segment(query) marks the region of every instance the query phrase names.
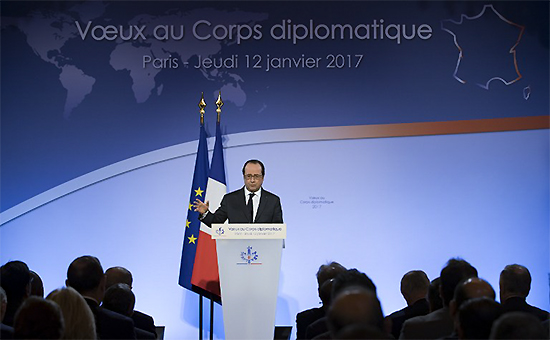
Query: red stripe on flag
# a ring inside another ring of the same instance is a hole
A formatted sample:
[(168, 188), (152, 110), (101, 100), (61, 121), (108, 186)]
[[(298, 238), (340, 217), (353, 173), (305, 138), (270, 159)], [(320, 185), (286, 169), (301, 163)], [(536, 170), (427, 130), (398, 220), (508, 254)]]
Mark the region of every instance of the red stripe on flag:
[(193, 271), (191, 281), (192, 285), (199, 287), (217, 296), (221, 296), (218, 268), (216, 245), (215, 240), (212, 239), (210, 235), (200, 230)]

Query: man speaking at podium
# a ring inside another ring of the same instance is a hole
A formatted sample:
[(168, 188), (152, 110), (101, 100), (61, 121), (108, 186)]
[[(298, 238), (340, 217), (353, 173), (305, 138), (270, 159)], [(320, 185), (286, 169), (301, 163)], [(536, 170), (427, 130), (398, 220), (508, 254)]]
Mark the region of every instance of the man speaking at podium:
[(200, 213), (199, 219), (210, 228), (212, 224), (223, 223), (227, 220), (231, 223), (283, 223), (281, 203), (279, 197), (263, 189), (262, 186), (265, 174), (265, 168), (262, 162), (258, 160), (248, 160), (244, 165), (242, 170), (244, 181), (244, 187), (240, 189), (227, 194), (223, 198), (220, 206), (213, 214), (209, 210), (209, 202), (196, 199), (193, 205), (195, 210)]

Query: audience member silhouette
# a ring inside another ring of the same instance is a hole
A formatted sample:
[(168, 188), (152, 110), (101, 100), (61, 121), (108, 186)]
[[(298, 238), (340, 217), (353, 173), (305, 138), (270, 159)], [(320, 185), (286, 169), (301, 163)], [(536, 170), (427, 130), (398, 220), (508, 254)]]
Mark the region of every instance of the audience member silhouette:
[(534, 315), (524, 312), (508, 312), (499, 317), (493, 324), (489, 338), (492, 339), (549, 339), (549, 335), (542, 325), (539, 319)]
[(13, 339), (13, 328), (10, 326), (4, 324), (3, 321), (6, 312), (7, 306), (7, 297), (5, 292), (3, 288), (1, 286), (0, 289), (0, 339)]
[(365, 274), (354, 268), (353, 269), (349, 269), (339, 274), (335, 277), (332, 289), (332, 300), (339, 294), (339, 292), (348, 287), (356, 286), (363, 287), (372, 291), (376, 294), (376, 287), (372, 280)]
[[(376, 294), (376, 287), (370, 278), (365, 274), (355, 269), (349, 269), (337, 275), (332, 282), (331, 300), (333, 301), (340, 292), (349, 287), (361, 287), (370, 290)], [(306, 328), (306, 339), (325, 339), (330, 338), (326, 316), (320, 319), (319, 319)]]
[(481, 297), (486, 297), (495, 300), (496, 294), (493, 288), (488, 282), (481, 278), (473, 277), (466, 280), (462, 282), (456, 287), (453, 299), (450, 304), (451, 315), (456, 315), (461, 305), (468, 300)]
[(36, 296), (31, 296), (25, 300), (16, 313), (14, 323), (14, 339), (61, 339), (64, 331), (64, 322), (62, 313), (60, 307), (55, 303)]
[(7, 307), (3, 323), (9, 326), (13, 326), (15, 314), (19, 307), (21, 306), (25, 299), (29, 297), (31, 289), (31, 275), (28, 267), (23, 261), (9, 261), (0, 268), (0, 286), (4, 289), (7, 296)]
[(443, 301), (444, 307), (440, 309), (423, 316), (418, 316), (405, 321), (401, 330), (400, 339), (435, 339), (447, 336), (453, 332), (454, 328), (454, 322), (449, 309), (450, 302), (453, 298), (455, 287), (462, 281), (471, 277), (477, 277), (477, 270), (466, 261), (462, 259), (450, 259), (441, 271), (440, 276), (441, 283), (440, 292)]
[(449, 310), (450, 308), (450, 313), (454, 321), (454, 332), (447, 336), (448, 339), (456, 339), (458, 336), (459, 321), (458, 320), (458, 313), (460, 308), (465, 302), (475, 298), (485, 297), (494, 300), (496, 296), (495, 292), (491, 285), (485, 280), (478, 278), (469, 278), (458, 285), (455, 290), (454, 296), (450, 303)]
[(493, 323), (499, 318), (502, 313), (502, 306), (492, 298), (484, 297), (480, 297), (467, 300), (460, 307), (458, 313), (458, 324), (457, 331), (459, 339), (488, 339), (490, 334)]
[(531, 288), (531, 276), (529, 270), (524, 266), (516, 264), (508, 265), (501, 271), (499, 283), (500, 291), (500, 299), (504, 313), (515, 311), (521, 311), (529, 313), (537, 317), (539, 320), (544, 321), (549, 318), (549, 313), (534, 306), (529, 305), (526, 300)]
[(126, 316), (131, 316), (135, 302), (135, 296), (128, 285), (123, 283), (119, 283), (112, 285), (106, 290), (105, 295), (102, 306), (110, 310)]
[(46, 299), (54, 302), (60, 307), (65, 324), (65, 331), (62, 339), (97, 339), (94, 315), (85, 300), (76, 290), (70, 287), (53, 290)]
[(429, 303), (430, 311), (431, 312), (435, 311), (439, 309), (443, 308), (443, 303), (440, 294), (440, 278), (438, 277), (431, 281), (428, 292), (427, 299)]
[[(328, 326), (326, 322), (326, 315), (312, 322), (306, 329), (306, 339), (311, 339), (315, 337), (320, 334), (328, 332)], [(329, 281), (324, 282), (319, 293), (324, 306), (326, 312), (330, 306), (332, 298), (332, 290), (334, 279), (327, 280)]]
[[(131, 290), (133, 287), (133, 277), (130, 271), (123, 267), (118, 266), (109, 268), (105, 273), (106, 277), (106, 289), (117, 283), (123, 283), (128, 285)], [(133, 319), (135, 327), (156, 335), (156, 330), (153, 317), (149, 315), (136, 310), (133, 310), (131, 317)]]
[[(343, 289), (334, 299), (329, 309), (327, 319), (328, 326), (330, 333), (330, 338), (337, 339), (339, 334), (346, 326), (357, 325), (369, 326), (375, 329), (381, 337), (383, 335), (384, 319), (380, 303), (376, 295), (371, 289), (355, 286), (351, 286)], [(387, 334), (384, 335), (389, 338)]]
[(43, 282), (39, 275), (35, 272), (31, 270), (30, 269), (31, 281), (31, 288), (30, 295), (33, 296), (37, 296), (43, 298), (44, 298), (44, 289)]
[(418, 316), (429, 314), (429, 304), (426, 298), (430, 284), (430, 282), (425, 272), (418, 270), (408, 271), (403, 277), (402, 276), (400, 290), (408, 306), (385, 317), (388, 319), (391, 326), (391, 333), (395, 338), (399, 337), (403, 323), (410, 318)]
[[(329, 286), (325, 286), (324, 293), (322, 291), (322, 286), (327, 282), (331, 280), (340, 273), (346, 270), (342, 265), (336, 262), (332, 262), (330, 263), (321, 265), (317, 272), (316, 276), (318, 285), (318, 294), (322, 303), (321, 307), (313, 308), (301, 312), (296, 315), (296, 333), (297, 339), (306, 339), (306, 331), (307, 327), (317, 320), (325, 316), (328, 305), (327, 301), (330, 297), (330, 292), (326, 294), (327, 289)], [(332, 287), (331, 283), (330, 287)]]
[[(135, 295), (127, 284), (123, 283), (118, 283), (110, 286), (106, 291), (102, 306), (105, 308), (129, 317), (131, 317), (134, 312), (135, 299)], [(137, 339), (156, 339), (156, 333), (148, 332), (136, 327), (135, 330)]]
[(100, 262), (96, 257), (88, 256), (83, 256), (74, 260), (70, 265), (67, 272), (67, 276), (66, 285), (73, 288), (82, 295), (94, 315), (97, 335), (101, 339), (135, 339), (136, 337), (132, 319), (99, 306), (104, 297), (105, 289), (105, 276)]

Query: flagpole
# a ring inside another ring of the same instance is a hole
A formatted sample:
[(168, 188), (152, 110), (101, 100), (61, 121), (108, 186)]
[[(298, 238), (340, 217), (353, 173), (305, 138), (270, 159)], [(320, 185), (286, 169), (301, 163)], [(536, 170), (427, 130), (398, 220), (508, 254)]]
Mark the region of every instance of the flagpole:
[[(214, 326), (214, 303), (213, 299), (210, 299), (210, 340), (213, 340), (213, 336), (214, 330), (213, 332)], [(224, 104), (221, 98), (221, 91), (219, 91), (219, 94), (217, 99), (215, 103), (217, 107), (216, 111), (217, 113), (217, 122), (218, 126), (220, 124), (221, 108)]]
[(210, 299), (210, 340), (213, 340), (213, 333), (214, 323), (214, 303), (213, 299)]
[[(203, 295), (199, 293), (199, 340), (203, 340)], [(202, 91), (201, 95), (201, 99), (198, 105), (200, 110), (200, 122), (201, 128), (204, 124), (204, 119), (205, 107), (207, 106), (204, 100), (204, 94)]]
[(201, 294), (199, 294), (199, 340), (202, 340), (203, 338), (203, 314), (203, 295)]

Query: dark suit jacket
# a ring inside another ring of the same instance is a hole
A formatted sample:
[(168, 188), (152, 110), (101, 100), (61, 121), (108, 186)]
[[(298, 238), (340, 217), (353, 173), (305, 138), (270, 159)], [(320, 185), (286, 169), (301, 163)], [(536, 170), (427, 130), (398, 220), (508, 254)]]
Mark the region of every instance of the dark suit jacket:
[(156, 333), (149, 332), (139, 328), (135, 327), (134, 329), (134, 331), (135, 329), (136, 339), (144, 339), (153, 340), (157, 338)]
[(136, 335), (134, 329), (134, 325), (132, 319), (115, 312), (111, 311), (99, 306), (96, 301), (85, 297), (85, 299), (93, 313), (95, 318), (97, 336), (101, 339), (136, 339)]
[(454, 322), (452, 318), (448, 307), (444, 307), (426, 315), (414, 317), (406, 321), (403, 325), (399, 339), (436, 339), (444, 337), (452, 333), (454, 329)]
[(296, 331), (297, 329), (296, 335), (297, 339), (306, 339), (306, 330), (308, 326), (317, 320), (325, 316), (325, 312), (324, 308), (320, 307), (321, 308), (314, 308), (303, 311), (297, 314), (296, 319)]
[(249, 213), (247, 207), (245, 198), (244, 187), (238, 190), (227, 194), (223, 198), (219, 208), (213, 213), (208, 213), (201, 221), (210, 227), (214, 223), (223, 223), (227, 220), (231, 223), (283, 223), (281, 203), (279, 197), (267, 191), (262, 188), (260, 199), (260, 203), (256, 214), (255, 221), (250, 221)]
[(150, 316), (141, 312), (134, 310), (134, 313), (132, 314), (132, 318), (134, 322), (135, 327), (146, 331), (152, 333), (156, 335), (156, 329), (154, 323), (154, 319)]
[(393, 313), (388, 316), (392, 321), (391, 334), (397, 339), (399, 337), (403, 323), (407, 320), (414, 317), (429, 314), (429, 302), (425, 299), (420, 299), (413, 304)]
[(2, 323), (0, 323), (0, 339), (13, 339), (14, 337), (14, 330), (13, 328)]
[(308, 339), (312, 339), (322, 334), (325, 334), (321, 338), (322, 340), (326, 334), (323, 333), (328, 333), (329, 331), (327, 323), (327, 317), (325, 316), (315, 321), (306, 328), (306, 333), (305, 338)]
[(503, 313), (511, 312), (516, 311), (526, 312), (533, 315), (543, 321), (547, 320), (549, 317), (549, 313), (543, 310), (533, 306), (529, 305), (524, 298), (518, 297), (511, 297), (506, 300), (502, 303), (502, 307)]

